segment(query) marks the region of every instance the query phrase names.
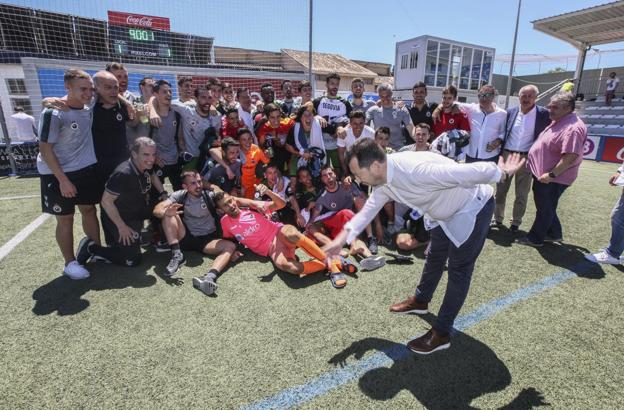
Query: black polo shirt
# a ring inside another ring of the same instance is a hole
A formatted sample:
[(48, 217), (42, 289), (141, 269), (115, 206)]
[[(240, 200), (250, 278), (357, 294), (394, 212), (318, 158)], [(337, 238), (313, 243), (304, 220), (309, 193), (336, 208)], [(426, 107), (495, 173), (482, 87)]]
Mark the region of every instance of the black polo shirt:
[(98, 102), (95, 106), (92, 127), (92, 131), (95, 154), (98, 162), (102, 164), (111, 164), (115, 166), (125, 160), (129, 157), (126, 135), (126, 122), (129, 118), (126, 105), (119, 102), (111, 108), (104, 108), (102, 103)]
[(433, 126), (432, 112), (437, 108), (438, 104), (434, 103), (429, 104), (427, 102), (420, 111), (415, 105), (410, 106), (408, 110), (414, 126), (420, 123), (425, 123), (429, 125), (432, 130)]
[(150, 196), (150, 191), (152, 187), (150, 176), (152, 170), (147, 170), (140, 172), (135, 166), (130, 158), (117, 166), (107, 182), (105, 188), (107, 192), (117, 197), (115, 204), (121, 217), (126, 223), (146, 219), (151, 215)]

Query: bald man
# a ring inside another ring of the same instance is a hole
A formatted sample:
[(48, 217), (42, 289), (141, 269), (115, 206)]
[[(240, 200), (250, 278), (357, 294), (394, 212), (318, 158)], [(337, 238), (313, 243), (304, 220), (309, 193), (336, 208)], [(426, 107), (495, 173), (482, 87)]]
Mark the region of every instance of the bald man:
[(103, 193), (105, 183), (116, 167), (122, 162), (128, 159), (129, 155), (126, 137), (126, 123), (132, 126), (136, 126), (137, 120), (130, 120), (126, 103), (119, 98), (119, 84), (117, 79), (112, 73), (103, 70), (96, 73), (93, 77), (94, 86), (97, 94), (97, 101), (93, 109), (92, 133), (95, 152), (97, 160), (98, 187)]

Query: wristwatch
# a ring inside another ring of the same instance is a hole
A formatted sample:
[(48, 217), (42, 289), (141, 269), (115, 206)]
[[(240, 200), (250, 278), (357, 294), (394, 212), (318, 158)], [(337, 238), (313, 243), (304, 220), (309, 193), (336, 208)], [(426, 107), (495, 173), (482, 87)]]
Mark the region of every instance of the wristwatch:
[(550, 171), (548, 174), (549, 177), (553, 179), (556, 178), (556, 174), (555, 176), (554, 172)]

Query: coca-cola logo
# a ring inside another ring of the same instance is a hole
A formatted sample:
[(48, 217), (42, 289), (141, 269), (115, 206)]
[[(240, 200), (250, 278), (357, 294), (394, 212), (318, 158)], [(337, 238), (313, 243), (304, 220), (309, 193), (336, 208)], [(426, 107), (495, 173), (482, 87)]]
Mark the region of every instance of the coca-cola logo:
[(147, 27), (151, 28), (153, 24), (153, 19), (150, 17), (143, 16), (141, 17), (137, 17), (132, 15), (128, 15), (126, 19), (126, 23), (130, 25), (136, 25), (142, 27)]

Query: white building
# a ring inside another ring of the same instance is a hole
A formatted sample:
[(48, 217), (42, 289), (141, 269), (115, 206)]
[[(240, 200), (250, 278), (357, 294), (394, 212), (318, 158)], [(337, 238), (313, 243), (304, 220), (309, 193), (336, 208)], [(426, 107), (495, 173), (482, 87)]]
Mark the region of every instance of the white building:
[(412, 100), (412, 88), (415, 83), (422, 81), (427, 85), (429, 99), (436, 102), (441, 101), (441, 91), (449, 85), (457, 86), (459, 100), (465, 102), (477, 102), (476, 93), (481, 84), (491, 83), (492, 71), (496, 49), (425, 35), (396, 43), (395, 50), (395, 66), (394, 79), (395, 97), (407, 101)]

